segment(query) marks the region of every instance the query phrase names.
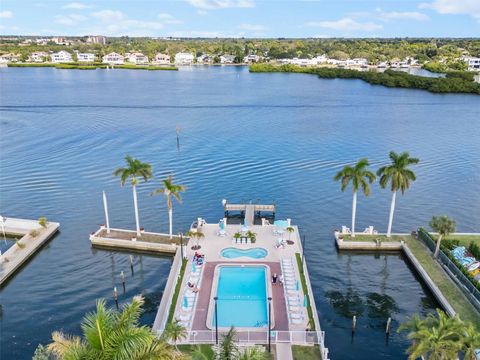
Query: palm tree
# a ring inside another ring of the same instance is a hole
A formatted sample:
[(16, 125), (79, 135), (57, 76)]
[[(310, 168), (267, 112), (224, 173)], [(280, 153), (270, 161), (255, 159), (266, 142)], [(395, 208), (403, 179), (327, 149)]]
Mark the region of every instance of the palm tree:
[(223, 335), (223, 337), (222, 341), (220, 345), (220, 354), (219, 358), (222, 360), (235, 360), (238, 355), (238, 349), (235, 343), (237, 333), (234, 327), (232, 326), (228, 332), (227, 334)]
[(367, 197), (370, 192), (370, 185), (375, 180), (375, 176), (373, 172), (369, 171), (367, 168), (369, 165), (368, 159), (362, 158), (356, 163), (354, 167), (347, 165), (334, 176), (334, 181), (338, 181), (341, 180), (341, 189), (343, 192), (351, 181), (352, 185), (353, 196), (352, 211), (352, 223), (351, 236), (355, 238), (355, 222), (356, 214), (357, 192), (361, 187), (364, 193)]
[(445, 214), (444, 216), (433, 216), (429, 224), (432, 229), (438, 233), (438, 238), (436, 244), (436, 248), (434, 254), (435, 259), (439, 255), (440, 248), (442, 238), (446, 237), (451, 233), (455, 232), (456, 226), (456, 222), (452, 219), (448, 218)]
[(462, 351), (463, 351), (465, 360), (476, 360), (477, 358), (475, 353), (476, 349), (480, 348), (480, 333), (474, 326), (469, 324), (464, 331)]
[(187, 338), (187, 332), (185, 328), (185, 327), (180, 324), (179, 320), (175, 320), (174, 322), (168, 324), (165, 329), (164, 335), (166, 339), (174, 341), (174, 345), (178, 352), (177, 341)]
[(120, 167), (113, 172), (114, 176), (120, 176), (121, 180), (121, 185), (124, 186), (127, 180), (131, 177), (131, 181), (133, 192), (134, 204), (135, 212), (136, 228), (137, 236), (141, 236), (140, 229), (138, 209), (136, 186), (137, 186), (139, 182), (138, 178), (142, 177), (146, 183), (152, 176), (152, 169), (150, 164), (144, 163), (137, 159), (135, 159), (128, 155), (126, 155), (125, 159), (128, 167)]
[(150, 327), (138, 325), (141, 312), (141, 308), (144, 302), (143, 297), (137, 296), (119, 312), (106, 308), (104, 300), (98, 300), (96, 312), (87, 314), (84, 318), (81, 326), (83, 334), (83, 338), (67, 335), (57, 331), (52, 334), (53, 342), (48, 346), (58, 359), (115, 359), (119, 360), (136, 359), (178, 359), (178, 354), (165, 342), (157, 339), (156, 335)]
[(409, 165), (418, 164), (419, 159), (415, 158), (411, 158), (408, 152), (405, 152), (398, 154), (392, 151), (388, 154), (391, 160), (391, 164), (380, 168), (377, 172), (377, 174), (380, 178), (379, 182), (381, 187), (385, 188), (390, 182), (391, 186), (392, 196), (389, 219), (387, 234), (387, 237), (391, 237), (392, 225), (397, 191), (401, 189), (402, 196), (410, 186), (410, 182), (416, 180), (416, 176), (414, 172), (408, 168)]
[(295, 232), (294, 231), (294, 228), (291, 226), (290, 226), (286, 228), (286, 230), (288, 233), (289, 234), (288, 239), (290, 242), (291, 238), (291, 233)]
[(172, 195), (180, 204), (182, 201), (180, 193), (185, 191), (186, 187), (182, 185), (178, 185), (173, 183), (173, 178), (170, 174), (165, 180), (162, 180), (163, 188), (158, 189), (154, 191), (151, 195), (164, 194), (166, 198), (169, 216), (169, 230), (170, 240), (173, 236), (173, 216)]
[[(464, 327), (463, 323), (457, 316), (450, 318), (442, 311), (437, 308), (437, 315), (430, 314), (423, 320), (418, 323), (416, 319), (414, 324), (415, 328), (411, 328), (408, 338), (412, 340), (412, 344), (407, 351), (409, 354), (409, 359), (413, 360), (418, 358), (434, 360), (456, 359), (462, 347), (462, 337), (461, 332)], [(404, 328), (409, 329), (409, 325)]]
[(204, 238), (204, 234), (200, 231), (198, 230), (194, 232), (193, 231), (189, 231), (185, 234), (189, 237), (197, 238), (196, 239), (196, 245), (193, 247), (192, 248), (193, 250), (197, 250), (201, 248), (201, 247), (199, 244), (199, 242), (200, 238)]

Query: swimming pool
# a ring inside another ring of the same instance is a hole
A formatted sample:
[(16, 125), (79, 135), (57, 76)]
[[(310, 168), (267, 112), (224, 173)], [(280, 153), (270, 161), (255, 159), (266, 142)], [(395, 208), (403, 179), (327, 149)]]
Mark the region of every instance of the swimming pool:
[(244, 249), (230, 248), (226, 248), (221, 251), (221, 256), (227, 258), (249, 257), (252, 258), (256, 259), (265, 258), (268, 253), (266, 249), (260, 248)]
[[(267, 282), (267, 270), (265, 266), (219, 266), (216, 295), (218, 298), (217, 302), (218, 312), (218, 326), (226, 328), (233, 326), (255, 328), (268, 326)], [(211, 327), (215, 328), (215, 320), (214, 311), (211, 311)]]

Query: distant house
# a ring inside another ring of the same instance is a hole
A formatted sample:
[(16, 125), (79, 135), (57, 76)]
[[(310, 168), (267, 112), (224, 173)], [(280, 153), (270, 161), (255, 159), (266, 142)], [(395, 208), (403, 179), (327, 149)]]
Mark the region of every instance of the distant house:
[(175, 64), (180, 65), (190, 65), (193, 63), (194, 59), (194, 55), (190, 53), (177, 53), (175, 56)]
[(225, 64), (233, 64), (235, 59), (235, 56), (233, 55), (226, 54), (221, 56), (220, 57), (220, 63)]
[(95, 60), (95, 54), (91, 53), (77, 53), (77, 61), (80, 62), (94, 62)]
[(4, 63), (15, 62), (19, 61), (20, 57), (20, 56), (15, 54), (9, 53), (0, 56), (0, 63)]
[(355, 58), (351, 60), (353, 66), (364, 66), (368, 65), (368, 60), (364, 58)]
[(260, 61), (261, 59), (261, 57), (257, 55), (253, 54), (251, 54), (243, 58), (244, 63), (256, 63)]
[(153, 61), (154, 64), (162, 65), (166, 65), (170, 64), (170, 56), (167, 54), (157, 53), (154, 58)]
[(99, 35), (94, 35), (96, 36), (91, 35), (89, 37), (88, 35), (86, 42), (88, 43), (105, 45), (107, 43), (107, 39), (105, 36)]
[(73, 61), (72, 56), (69, 52), (65, 51), (62, 50), (62, 51), (55, 53), (51, 54), (51, 61), (54, 63), (66, 63), (71, 62)]
[(47, 60), (48, 60), (50, 55), (46, 52), (33, 52), (30, 56), (28, 60), (28, 61), (37, 63), (41, 63)]
[(202, 54), (196, 58), (197, 64), (208, 64), (213, 62), (213, 58), (210, 56), (206, 54)]
[(127, 58), (128, 61), (137, 65), (146, 64), (149, 62), (148, 57), (141, 53), (135, 52), (134, 53), (130, 53)]
[(102, 61), (104, 63), (106, 63), (114, 65), (119, 65), (124, 64), (124, 57), (117, 53), (113, 52), (103, 56)]
[(58, 45), (69, 45), (72, 43), (63, 37), (54, 37), (49, 40), (51, 41)]
[(467, 64), (468, 68), (467, 67), (468, 71), (480, 71), (480, 58), (478, 57), (465, 57), (464, 60)]

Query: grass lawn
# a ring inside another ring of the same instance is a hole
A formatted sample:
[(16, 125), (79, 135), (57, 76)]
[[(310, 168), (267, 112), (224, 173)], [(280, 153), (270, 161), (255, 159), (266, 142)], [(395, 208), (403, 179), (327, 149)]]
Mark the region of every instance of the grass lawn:
[(393, 235), (389, 238), (386, 237), (386, 235), (372, 235), (360, 234), (356, 234), (354, 238), (351, 237), (351, 235), (342, 235), (344, 236), (343, 240), (345, 241), (349, 241), (370, 242), (374, 242), (378, 239), (382, 242), (400, 242), (400, 240), (404, 240), (405, 236), (397, 235)]
[(308, 292), (305, 275), (303, 269), (301, 257), (301, 253), (296, 253), (296, 257), (298, 269), (300, 270), (300, 274), (302, 287), (304, 293), (307, 297), (308, 301), (307, 307), (307, 311), (309, 319), (309, 326), (311, 330), (315, 330), (315, 321), (314, 321), (312, 308), (311, 306), (310, 295)]
[[(468, 248), (471, 242), (474, 242), (480, 245), (480, 235), (450, 235), (444, 238), (447, 240), (457, 240), (459, 241), (461, 246), (464, 246)], [(438, 236), (430, 233), (431, 236), (436, 240)]]
[(213, 360), (215, 355), (210, 344), (200, 344), (196, 345), (178, 345), (179, 350), (184, 354), (192, 357), (192, 359), (209, 359)]
[(311, 346), (292, 345), (292, 349), (293, 359), (296, 360), (316, 360), (321, 359), (320, 350), (319, 345)]
[(175, 291), (172, 298), (172, 302), (170, 306), (169, 313), (167, 321), (167, 324), (172, 322), (178, 297), (185, 272), (186, 266), (188, 262), (188, 260), (186, 259), (182, 259), (182, 264), (179, 276), (176, 284)]
[(463, 320), (473, 322), (480, 330), (480, 315), (463, 294), (463, 293), (453, 282), (437, 262), (433, 259), (432, 254), (421, 242), (409, 236), (405, 236), (404, 238), (409, 248), (419, 262), (430, 277), (438, 287), (450, 304)]

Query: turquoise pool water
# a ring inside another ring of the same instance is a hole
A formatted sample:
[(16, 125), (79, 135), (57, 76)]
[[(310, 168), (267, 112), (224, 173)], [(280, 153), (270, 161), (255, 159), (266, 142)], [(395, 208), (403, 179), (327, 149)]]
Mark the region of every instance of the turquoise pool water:
[(232, 248), (226, 248), (221, 251), (221, 256), (227, 258), (249, 257), (252, 258), (257, 259), (264, 258), (268, 254), (267, 250), (266, 250), (262, 248), (242, 249)]
[[(266, 268), (262, 266), (222, 266), (219, 273), (217, 290), (218, 322), (219, 327), (261, 327), (268, 326), (266, 276)], [(214, 312), (212, 312), (212, 327), (216, 326)]]

